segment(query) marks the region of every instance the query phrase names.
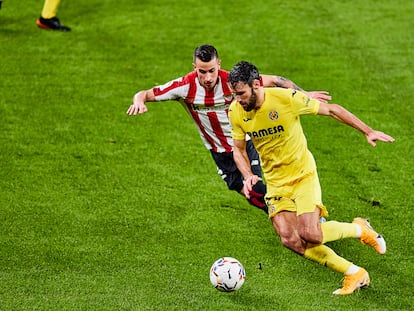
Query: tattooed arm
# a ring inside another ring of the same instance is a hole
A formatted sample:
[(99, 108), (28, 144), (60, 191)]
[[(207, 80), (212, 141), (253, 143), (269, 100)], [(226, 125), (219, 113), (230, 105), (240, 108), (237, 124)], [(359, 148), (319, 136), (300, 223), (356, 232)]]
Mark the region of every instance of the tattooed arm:
[(261, 75), (264, 87), (275, 87), (290, 88), (303, 92), (309, 96), (310, 97), (317, 99), (322, 102), (327, 103), (330, 99), (331, 101), (331, 96), (329, 96), (329, 92), (325, 91), (315, 91), (307, 92), (290, 80), (281, 76), (267, 75)]

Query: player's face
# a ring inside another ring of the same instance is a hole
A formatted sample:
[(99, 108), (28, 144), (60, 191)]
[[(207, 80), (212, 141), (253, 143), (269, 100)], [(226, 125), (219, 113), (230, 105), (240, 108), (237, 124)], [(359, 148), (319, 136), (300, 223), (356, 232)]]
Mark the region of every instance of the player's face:
[(197, 58), (193, 66), (197, 74), (200, 83), (204, 88), (208, 90), (212, 90), (216, 85), (218, 80), (218, 72), (220, 68), (220, 63), (219, 59), (215, 58), (208, 62), (204, 62)]
[(250, 111), (256, 108), (257, 96), (257, 95), (253, 87), (251, 87), (247, 84), (240, 82), (233, 88), (233, 90), (234, 94), (236, 98), (236, 99), (243, 108), (246, 111)]

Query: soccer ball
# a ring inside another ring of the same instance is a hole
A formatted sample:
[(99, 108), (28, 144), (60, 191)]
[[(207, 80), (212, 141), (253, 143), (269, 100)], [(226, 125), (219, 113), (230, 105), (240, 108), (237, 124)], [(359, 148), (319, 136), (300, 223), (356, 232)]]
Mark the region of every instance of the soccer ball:
[(224, 257), (215, 261), (210, 270), (210, 280), (213, 286), (220, 291), (229, 292), (238, 290), (243, 284), (245, 279), (245, 271), (243, 266), (237, 259), (230, 257)]

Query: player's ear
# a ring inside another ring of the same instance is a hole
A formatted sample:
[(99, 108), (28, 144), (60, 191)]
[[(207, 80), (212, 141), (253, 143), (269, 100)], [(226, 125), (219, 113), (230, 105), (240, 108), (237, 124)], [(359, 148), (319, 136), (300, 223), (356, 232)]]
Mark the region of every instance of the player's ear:
[(254, 89), (258, 89), (260, 86), (260, 80), (259, 79), (255, 79), (254, 81), (253, 79), (253, 87)]
[(194, 70), (196, 70), (196, 64), (194, 63), (192, 63)]

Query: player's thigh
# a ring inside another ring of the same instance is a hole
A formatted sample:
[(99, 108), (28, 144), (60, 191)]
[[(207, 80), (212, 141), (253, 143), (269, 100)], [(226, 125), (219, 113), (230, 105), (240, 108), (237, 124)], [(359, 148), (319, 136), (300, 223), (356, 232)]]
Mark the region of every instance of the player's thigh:
[(298, 230), (298, 226), (296, 213), (287, 211), (281, 211), (272, 218), (272, 222), (275, 229), (280, 238), (281, 242), (284, 246), (301, 255), (303, 255), (305, 250), (305, 244), (304, 240), (300, 236)]
[(271, 217), (273, 226), (280, 237), (286, 237), (292, 235), (293, 232), (296, 231), (297, 223), (297, 217), (295, 213), (293, 212), (286, 211), (282, 211)]

